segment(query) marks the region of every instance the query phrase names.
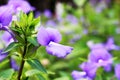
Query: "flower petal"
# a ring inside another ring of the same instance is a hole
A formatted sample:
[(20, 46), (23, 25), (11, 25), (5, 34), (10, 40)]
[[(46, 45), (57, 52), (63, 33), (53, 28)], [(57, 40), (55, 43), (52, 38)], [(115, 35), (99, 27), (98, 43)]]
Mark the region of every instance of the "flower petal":
[(87, 62), (83, 62), (85, 63), (82, 63), (79, 67), (88, 74), (86, 75), (90, 77), (90, 78), (94, 78), (95, 77), (98, 66), (96, 64)]
[(2, 24), (2, 26), (8, 26), (9, 24), (12, 20), (12, 15), (13, 11), (12, 6), (1, 6), (0, 9), (0, 24)]
[(79, 79), (84, 77), (85, 75), (86, 77), (86, 72), (82, 72), (74, 70), (71, 75), (72, 75), (73, 79), (76, 80), (78, 79), (79, 80)]
[(51, 28), (48, 28), (46, 29), (49, 35), (51, 41), (56, 42), (57, 43), (61, 41), (61, 35), (59, 31), (55, 29)]
[(104, 61), (108, 60), (112, 58), (112, 56), (108, 51), (103, 48), (99, 49), (95, 49), (90, 52), (89, 57), (88, 57), (91, 62), (93, 62), (98, 63), (100, 59)]
[(44, 27), (40, 27), (40, 28), (37, 35), (37, 39), (39, 43), (40, 44), (44, 46), (47, 46), (49, 44), (50, 40), (50, 38), (47, 31)]
[(19, 10), (19, 9), (26, 13), (27, 13), (32, 10), (34, 10), (33, 6), (32, 8), (31, 6), (27, 1), (23, 0), (9, 0), (8, 5), (12, 5), (16, 14), (17, 10)]
[(117, 64), (115, 67), (115, 75), (118, 79), (119, 80), (120, 80), (120, 64)]
[(60, 58), (64, 58), (65, 57), (71, 52), (73, 48), (71, 47), (58, 44), (59, 43), (50, 42), (50, 44), (46, 47), (46, 51), (50, 54), (56, 56)]
[(17, 65), (15, 60), (13, 58), (9, 59), (11, 60), (11, 66), (14, 70), (18, 71), (19, 70), (19, 66)]
[(3, 50), (0, 50), (0, 62), (6, 58), (7, 57), (7, 53), (2, 54)]

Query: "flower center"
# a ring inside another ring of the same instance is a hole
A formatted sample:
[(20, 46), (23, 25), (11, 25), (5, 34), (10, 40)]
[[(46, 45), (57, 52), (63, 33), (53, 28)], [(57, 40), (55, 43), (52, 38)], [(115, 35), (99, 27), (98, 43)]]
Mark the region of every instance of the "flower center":
[(104, 60), (100, 59), (99, 58), (98, 63), (102, 63), (103, 61)]

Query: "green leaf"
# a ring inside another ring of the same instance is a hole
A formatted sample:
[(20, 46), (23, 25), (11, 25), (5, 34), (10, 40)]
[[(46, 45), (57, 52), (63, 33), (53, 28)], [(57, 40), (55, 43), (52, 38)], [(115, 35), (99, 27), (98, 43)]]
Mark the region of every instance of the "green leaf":
[(40, 17), (39, 17), (37, 18), (36, 18), (32, 21), (29, 29), (32, 30), (33, 30), (38, 23), (40, 23)]
[(36, 69), (45, 73), (47, 73), (47, 72), (40, 62), (36, 59), (31, 59), (33, 60), (27, 60), (27, 61), (30, 65), (32, 68)]
[(19, 46), (20, 46), (20, 44), (16, 42), (12, 42), (12, 43), (8, 45), (8, 46), (4, 51), (4, 52), (8, 52), (14, 49)]
[(19, 23), (20, 27), (22, 27), (23, 31), (26, 27), (27, 25), (27, 18), (28, 20), (27, 15), (28, 14), (26, 14), (21, 11), (20, 14), (20, 19)]
[(75, 0), (73, 1), (77, 4), (75, 5), (82, 6), (84, 4), (85, 0)]
[(30, 12), (28, 16), (28, 24), (33, 20), (34, 16), (33, 17), (33, 12)]
[(37, 75), (38, 79), (41, 80), (45, 80), (45, 79), (42, 75), (38, 74)]
[(27, 41), (28, 39), (28, 43), (29, 42), (35, 46), (39, 46), (38, 42), (36, 37), (28, 37)]
[(8, 69), (6, 70), (5, 70), (1, 72), (0, 73), (0, 79), (5, 80), (10, 80), (13, 74), (14, 74), (14, 70), (12, 69)]
[(30, 70), (26, 72), (25, 73), (26, 76), (32, 76), (36, 74), (39, 74), (41, 72), (36, 69), (31, 69), (33, 70)]

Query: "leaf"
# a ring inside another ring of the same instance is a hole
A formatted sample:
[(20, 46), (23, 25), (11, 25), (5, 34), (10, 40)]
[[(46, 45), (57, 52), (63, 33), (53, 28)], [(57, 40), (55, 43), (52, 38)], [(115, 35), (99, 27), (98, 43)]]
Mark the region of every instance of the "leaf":
[(28, 37), (27, 41), (28, 39), (28, 43), (29, 42), (35, 46), (39, 46), (38, 42), (36, 37)]
[(55, 80), (70, 80), (69, 77), (65, 76), (62, 77), (54, 79)]
[(12, 42), (12, 43), (8, 45), (8, 46), (4, 51), (4, 53), (11, 51), (11, 50), (16, 48), (16, 47), (20, 46), (20, 44), (16, 42)]
[(31, 69), (33, 70), (30, 70), (26, 72), (25, 73), (26, 76), (32, 76), (36, 74), (39, 74), (41, 72), (36, 69)]
[(28, 16), (28, 24), (32, 21), (34, 17), (33, 16), (33, 12), (30, 12)]
[(41, 80), (45, 80), (45, 79), (42, 75), (38, 74), (37, 75), (38, 79)]
[(8, 69), (6, 70), (5, 70), (1, 72), (0, 73), (0, 79), (5, 80), (10, 80), (13, 74), (14, 74), (14, 70), (12, 69)]
[(40, 23), (40, 17), (36, 18), (32, 21), (30, 26), (29, 29), (32, 30), (33, 30), (38, 23)]
[(26, 14), (21, 11), (20, 14), (20, 19), (19, 23), (20, 27), (24, 28), (22, 29), (24, 30), (26, 28), (27, 24), (27, 14)]
[(36, 69), (45, 73), (47, 73), (47, 72), (40, 62), (36, 59), (31, 59), (33, 60), (27, 60), (27, 61), (30, 65), (32, 68)]

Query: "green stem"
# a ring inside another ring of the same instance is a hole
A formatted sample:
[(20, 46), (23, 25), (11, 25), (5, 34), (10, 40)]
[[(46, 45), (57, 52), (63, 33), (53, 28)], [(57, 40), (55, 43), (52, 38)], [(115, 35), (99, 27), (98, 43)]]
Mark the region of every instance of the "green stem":
[(27, 52), (27, 39), (25, 34), (25, 44), (23, 53), (22, 58), (21, 65), (19, 70), (17, 79), (20, 80), (22, 79), (20, 79), (22, 74), (22, 73), (25, 61), (24, 59), (25, 55)]

